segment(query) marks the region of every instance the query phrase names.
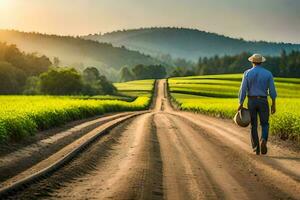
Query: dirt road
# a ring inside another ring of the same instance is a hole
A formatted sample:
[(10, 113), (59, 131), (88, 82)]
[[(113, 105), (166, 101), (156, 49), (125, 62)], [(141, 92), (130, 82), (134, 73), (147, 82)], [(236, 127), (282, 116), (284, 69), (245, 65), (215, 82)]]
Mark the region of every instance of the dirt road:
[(181, 199), (275, 199), (300, 199), (300, 155), (299, 151), (284, 148), (280, 145), (269, 143), (270, 153), (266, 156), (256, 156), (251, 150), (248, 129), (237, 127), (229, 121), (186, 112), (176, 111), (170, 106), (165, 89), (165, 80), (158, 82), (156, 101), (153, 111), (126, 121), (109, 132), (71, 162), (50, 176), (30, 186), (23, 191), (14, 194), (10, 199), (139, 199), (168, 199), (172, 200)]

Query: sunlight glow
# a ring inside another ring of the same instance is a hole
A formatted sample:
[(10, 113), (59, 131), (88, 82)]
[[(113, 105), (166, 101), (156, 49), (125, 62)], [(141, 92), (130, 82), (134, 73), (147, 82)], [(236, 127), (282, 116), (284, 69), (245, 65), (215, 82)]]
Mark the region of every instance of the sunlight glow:
[[(300, 0), (254, 0), (248, 1), (228, 0), (224, 1), (212, 0), (154, 0), (150, 1), (144, 0), (122, 0), (117, 2), (110, 0), (4, 0), (0, 0), (0, 29), (15, 29), (25, 31), (33, 31), (67, 35), (83, 35), (91, 33), (116, 31), (115, 30), (145, 27), (165, 26), (184, 27), (193, 28), (227, 35), (233, 37), (241, 37), (248, 40), (262, 40), (284, 42), (300, 43), (299, 34), (300, 30), (299, 21), (299, 12)], [(252, 21), (259, 21), (263, 20), (263, 25), (258, 25)]]
[(0, 0), (0, 7), (3, 8), (8, 7), (10, 3), (10, 0)]
[(2, 14), (2, 15), (6, 13), (7, 11), (11, 9), (12, 1), (10, 0), (0, 0), (0, 10), (1, 14), (0, 15)]

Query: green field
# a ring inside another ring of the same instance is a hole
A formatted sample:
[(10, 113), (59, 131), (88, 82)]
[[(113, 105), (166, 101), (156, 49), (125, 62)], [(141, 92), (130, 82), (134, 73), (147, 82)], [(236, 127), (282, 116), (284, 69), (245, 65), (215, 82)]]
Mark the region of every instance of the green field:
[(151, 97), (152, 93), (154, 80), (139, 80), (137, 81), (131, 81), (123, 83), (116, 83), (114, 84), (117, 88), (120, 93), (121, 94), (127, 96), (135, 97), (136, 96), (142, 96)]
[[(177, 78), (172, 78), (168, 80), (171, 96), (174, 102), (183, 110), (192, 111), (225, 118), (232, 118), (236, 112), (238, 105), (238, 98), (237, 98), (242, 76), (241, 74), (236, 74), (232, 75), (218, 75), (200, 76)], [(270, 128), (272, 134), (277, 135), (283, 139), (291, 139), (300, 142), (300, 79), (290, 78), (275, 78), (275, 83), (278, 95), (277, 104), (277, 113), (270, 118)], [(243, 105), (246, 106), (247, 102)]]
[[(154, 80), (149, 80), (147, 81), (139, 81), (124, 83), (117, 83), (116, 85), (120, 93), (125, 93), (129, 96), (97, 96), (93, 97), (73, 96), (0, 96), (0, 102), (1, 106), (0, 115), (0, 141), (11, 139), (19, 139), (27, 136), (32, 135), (38, 131), (61, 125), (72, 120), (82, 119), (93, 116), (111, 112), (145, 110), (150, 104), (154, 84)], [(126, 88), (132, 85), (135, 85), (135, 90), (131, 93)], [(138, 93), (139, 89), (142, 93)]]

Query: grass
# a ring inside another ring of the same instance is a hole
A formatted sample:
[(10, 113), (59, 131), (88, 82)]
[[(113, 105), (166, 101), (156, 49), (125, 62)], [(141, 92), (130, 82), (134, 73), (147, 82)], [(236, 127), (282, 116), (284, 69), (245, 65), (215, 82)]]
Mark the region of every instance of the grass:
[(144, 91), (148, 92), (152, 91), (153, 88), (152, 85), (154, 82), (154, 80), (150, 79), (146, 80), (139, 80), (126, 82), (118, 83), (114, 83), (115, 87), (117, 87), (118, 91)]
[[(1, 107), (0, 114), (0, 141), (11, 140), (17, 140), (34, 134), (38, 131), (44, 130), (64, 124), (67, 122), (112, 112), (145, 110), (150, 104), (154, 84), (154, 80), (144, 82), (146, 81), (135, 81), (136, 88), (135, 92), (138, 92), (140, 88), (144, 94), (129, 97), (119, 96), (97, 96), (93, 97), (73, 96), (0, 96), (0, 103)], [(129, 85), (132, 85), (132, 83), (118, 83), (116, 87), (125, 88)]]
[[(182, 110), (197, 112), (224, 118), (233, 118), (234, 115), (238, 106), (238, 100), (237, 98), (242, 76), (241, 74), (233, 74), (229, 75), (219, 75), (199, 76), (189, 77), (173, 78), (168, 80), (170, 90), (172, 98)], [(270, 118), (270, 126), (271, 134), (276, 135), (283, 139), (291, 139), (300, 142), (300, 83), (300, 79), (292, 78), (275, 78), (275, 83), (278, 95), (277, 104), (277, 113)], [(246, 101), (244, 105), (248, 105)]]
[(118, 100), (130, 102), (134, 101), (137, 98), (132, 96), (127, 96), (119, 95), (121, 96), (115, 95), (99, 95), (95, 96), (82, 96), (76, 97), (76, 96), (72, 98), (78, 99), (91, 100), (93, 99), (94, 100)]

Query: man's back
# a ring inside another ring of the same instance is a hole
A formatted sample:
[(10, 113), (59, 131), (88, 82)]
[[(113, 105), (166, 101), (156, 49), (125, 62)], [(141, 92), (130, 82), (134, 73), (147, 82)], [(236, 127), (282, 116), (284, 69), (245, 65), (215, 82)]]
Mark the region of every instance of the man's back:
[(255, 66), (248, 70), (244, 73), (243, 79), (240, 90), (239, 96), (240, 104), (244, 102), (246, 95), (251, 96), (258, 96), (267, 97), (269, 94), (272, 99), (275, 99), (277, 95), (275, 88), (274, 82), (273, 78), (272, 73), (265, 69), (261, 66)]
[(260, 66), (256, 66), (246, 71), (245, 74), (246, 79), (248, 88), (248, 96), (268, 96), (268, 91), (270, 88), (270, 94), (272, 97), (272, 86), (273, 78), (272, 73)]

